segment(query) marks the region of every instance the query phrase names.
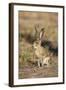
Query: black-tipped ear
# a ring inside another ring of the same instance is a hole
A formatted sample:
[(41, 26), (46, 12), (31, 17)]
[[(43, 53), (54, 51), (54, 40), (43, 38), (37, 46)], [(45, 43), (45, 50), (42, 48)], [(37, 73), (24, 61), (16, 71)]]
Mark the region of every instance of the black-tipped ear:
[(45, 28), (42, 28), (40, 32), (40, 39), (42, 39), (45, 31)]

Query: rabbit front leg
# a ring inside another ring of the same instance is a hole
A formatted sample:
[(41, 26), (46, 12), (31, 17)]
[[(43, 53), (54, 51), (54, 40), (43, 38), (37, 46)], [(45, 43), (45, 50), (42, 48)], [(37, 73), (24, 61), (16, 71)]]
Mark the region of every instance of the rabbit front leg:
[(40, 59), (38, 61), (38, 67), (42, 67), (43, 65), (42, 64), (43, 62), (42, 61), (44, 60)]
[(43, 67), (43, 61), (44, 60), (40, 59), (38, 61), (38, 67)]
[(42, 68), (44, 65), (43, 58), (41, 62)]
[(41, 67), (40, 62), (38, 59), (38, 67)]

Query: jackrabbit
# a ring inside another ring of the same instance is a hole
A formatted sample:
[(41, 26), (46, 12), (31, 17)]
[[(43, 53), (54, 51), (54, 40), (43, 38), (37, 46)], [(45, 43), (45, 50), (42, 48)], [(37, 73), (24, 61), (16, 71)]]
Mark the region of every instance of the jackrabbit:
[(44, 32), (43, 30), (45, 29), (41, 29), (40, 34), (38, 39), (37, 37), (37, 40), (33, 43), (34, 53), (36, 55), (38, 64), (38, 67), (43, 66), (44, 66), (45, 63), (48, 67), (49, 65), (50, 56), (48, 48), (45, 48), (41, 46), (41, 40), (43, 36)]

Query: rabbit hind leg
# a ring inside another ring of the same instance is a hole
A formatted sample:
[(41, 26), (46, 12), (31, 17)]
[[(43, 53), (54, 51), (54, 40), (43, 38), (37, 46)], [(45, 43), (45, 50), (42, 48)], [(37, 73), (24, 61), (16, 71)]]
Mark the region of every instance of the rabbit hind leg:
[(49, 62), (49, 58), (46, 57), (43, 61), (43, 65), (47, 65), (45, 66), (48, 67), (50, 66)]

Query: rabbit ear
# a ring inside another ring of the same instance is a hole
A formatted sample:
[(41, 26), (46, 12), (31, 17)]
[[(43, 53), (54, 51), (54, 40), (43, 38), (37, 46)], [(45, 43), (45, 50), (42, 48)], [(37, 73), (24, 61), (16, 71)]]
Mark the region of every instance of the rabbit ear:
[(36, 23), (35, 28), (36, 34), (38, 32), (39, 24), (37, 24)]
[(35, 30), (37, 34), (37, 27), (35, 25)]
[(43, 37), (44, 33), (44, 28), (42, 28), (40, 32), (40, 41)]
[(39, 24), (36, 24), (35, 27), (35, 39), (38, 39), (39, 37), (38, 33), (39, 35)]

